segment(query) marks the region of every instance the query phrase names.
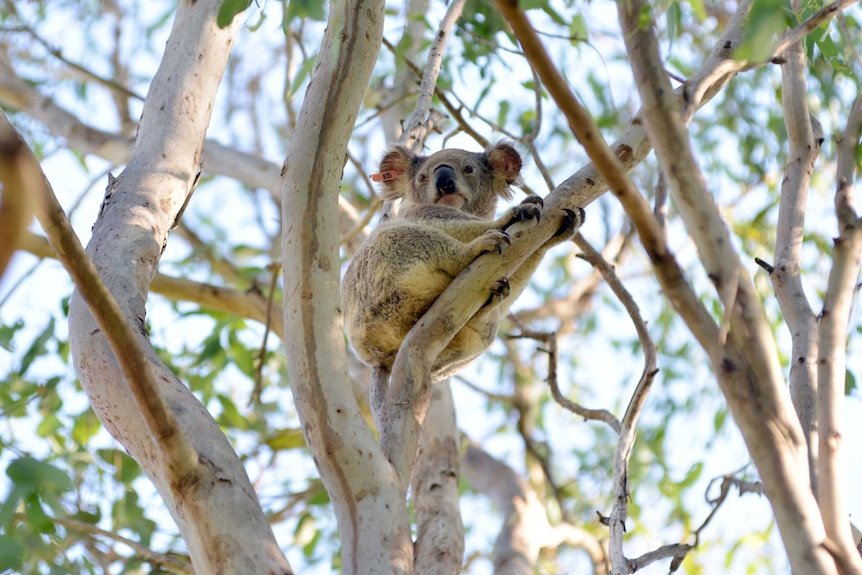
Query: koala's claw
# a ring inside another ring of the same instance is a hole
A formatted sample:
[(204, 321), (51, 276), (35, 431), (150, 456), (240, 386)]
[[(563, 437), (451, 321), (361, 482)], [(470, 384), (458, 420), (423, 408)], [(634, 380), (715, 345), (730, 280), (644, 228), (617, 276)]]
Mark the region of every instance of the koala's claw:
[(481, 238), (481, 246), (479, 252), (480, 254), (495, 251), (500, 255), (511, 244), (511, 240), (508, 234), (503, 230), (489, 230)]
[(528, 204), (535, 204), (540, 208), (544, 208), (544, 201), (540, 196), (536, 195), (531, 195), (522, 200), (521, 205)]
[(577, 211), (566, 208), (563, 209), (564, 213), (560, 226), (554, 237), (570, 237), (574, 234), (575, 230), (583, 224), (585, 216), (584, 208), (577, 207)]
[[(512, 217), (506, 227), (510, 227), (515, 224), (533, 220), (537, 226), (541, 219), (541, 205), (542, 200), (536, 196), (532, 196), (513, 208), (512, 209)], [(532, 198), (536, 198), (539, 202), (530, 201)]]

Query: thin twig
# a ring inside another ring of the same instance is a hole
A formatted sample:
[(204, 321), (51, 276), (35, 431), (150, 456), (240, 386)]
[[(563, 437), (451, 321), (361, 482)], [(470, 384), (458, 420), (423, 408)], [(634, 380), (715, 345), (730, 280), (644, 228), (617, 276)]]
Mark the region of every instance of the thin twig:
[(271, 279), (267, 299), (266, 320), (264, 326), (264, 332), (257, 359), (257, 366), (255, 372), (255, 385), (249, 401), (249, 405), (260, 402), (263, 384), (263, 368), (265, 361), (267, 349), (267, 341), (271, 328), (271, 322), (274, 298), (281, 265), (280, 263), (272, 263), (267, 266), (267, 270), (271, 273)]
[(634, 299), (619, 279), (611, 265), (580, 234), (576, 234), (575, 242), (581, 250), (580, 256), (598, 270), (618, 299), (622, 303), (635, 327), (644, 355), (644, 369), (630, 400), (620, 425), (619, 436), (614, 456), (613, 477), (613, 507), (609, 518), (610, 536), (609, 551), (613, 567), (617, 570), (626, 563), (623, 547), (623, 540), (629, 495), (627, 470), (636, 436), (637, 421), (657, 371), (656, 348)]
[(103, 537), (125, 545), (131, 549), (137, 557), (152, 565), (167, 568), (174, 572), (192, 574), (194, 571), (189, 560), (175, 554), (158, 553), (139, 543), (115, 533), (101, 529), (88, 523), (66, 518), (52, 518), (52, 522), (69, 530), (93, 536)]
[(432, 98), (434, 93), (446, 43), (455, 23), (460, 16), (466, 0), (453, 0), (439, 26), (428, 55), (416, 105), (413, 112), (405, 123), (403, 132), (399, 142), (415, 153), (421, 150), (424, 139), (423, 125), (430, 110)]
[(586, 408), (572, 401), (563, 395), (559, 386), (557, 372), (557, 334), (553, 332), (540, 332), (529, 329), (516, 315), (510, 313), (509, 318), (519, 329), (520, 333), (509, 337), (514, 338), (529, 338), (543, 343), (545, 347), (537, 350), (547, 353), (549, 359), (548, 364), (548, 376), (547, 380), (553, 397), (558, 404), (565, 409), (587, 420), (602, 421), (619, 433), (621, 428), (620, 423), (609, 410), (601, 409), (594, 409)]
[[(810, 33), (833, 17), (858, 1), (859, 0), (836, 0), (836, 1), (823, 7), (808, 18), (792, 29), (787, 31), (774, 46), (767, 61), (773, 61), (780, 56), (791, 46), (801, 41)], [(762, 62), (748, 64), (744, 69), (745, 70), (764, 64)]]

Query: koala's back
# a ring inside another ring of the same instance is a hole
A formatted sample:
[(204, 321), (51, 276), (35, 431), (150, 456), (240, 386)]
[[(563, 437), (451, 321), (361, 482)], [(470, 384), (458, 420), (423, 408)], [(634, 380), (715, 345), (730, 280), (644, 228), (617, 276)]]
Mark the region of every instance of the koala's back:
[(419, 219), (398, 218), (378, 226), (356, 254), (344, 277), (342, 298), (346, 332), (361, 361), (371, 364), (391, 368), (401, 343), (411, 328), (466, 265), (462, 243)]

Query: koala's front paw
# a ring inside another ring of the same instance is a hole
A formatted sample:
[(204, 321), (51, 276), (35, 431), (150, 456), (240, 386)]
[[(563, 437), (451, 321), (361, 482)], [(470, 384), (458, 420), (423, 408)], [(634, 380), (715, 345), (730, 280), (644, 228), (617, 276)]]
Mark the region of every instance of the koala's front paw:
[(577, 229), (583, 224), (585, 216), (585, 211), (579, 207), (574, 210), (563, 208), (564, 214), (559, 228), (553, 237), (561, 240), (566, 240), (572, 237)]
[(506, 226), (507, 228), (515, 224), (523, 222), (534, 221), (537, 226), (540, 221), (542, 208), (544, 204), (542, 198), (538, 196), (529, 196), (522, 201), (519, 205), (512, 208), (510, 220)]
[(492, 229), (487, 231), (476, 240), (477, 244), (477, 256), (489, 252), (496, 252), (500, 255), (511, 243), (509, 235), (503, 230)]

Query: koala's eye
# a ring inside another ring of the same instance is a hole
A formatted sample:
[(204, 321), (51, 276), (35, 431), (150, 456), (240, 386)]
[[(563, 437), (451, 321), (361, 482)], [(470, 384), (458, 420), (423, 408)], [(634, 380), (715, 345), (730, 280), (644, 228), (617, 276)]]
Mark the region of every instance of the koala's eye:
[(420, 174), (418, 177), (419, 182), (423, 184), (427, 182), (428, 180), (428, 176), (425, 174)]
[(463, 172), (463, 173), (468, 174), (470, 174), (474, 172), (474, 170), (473, 166), (469, 165), (468, 165), (464, 167)]

